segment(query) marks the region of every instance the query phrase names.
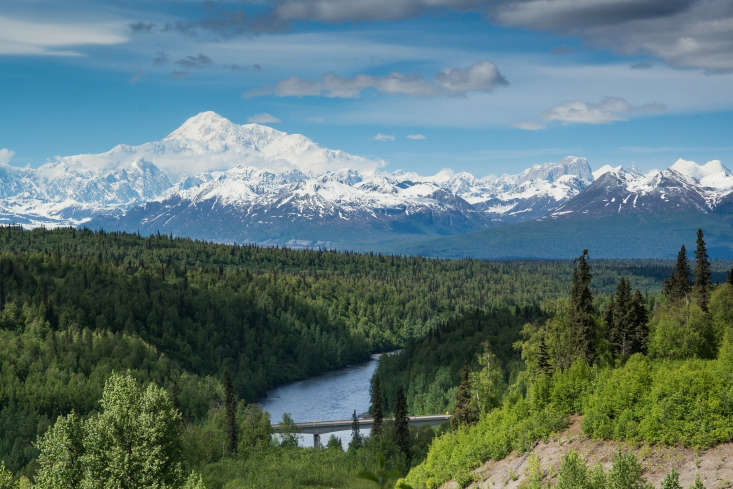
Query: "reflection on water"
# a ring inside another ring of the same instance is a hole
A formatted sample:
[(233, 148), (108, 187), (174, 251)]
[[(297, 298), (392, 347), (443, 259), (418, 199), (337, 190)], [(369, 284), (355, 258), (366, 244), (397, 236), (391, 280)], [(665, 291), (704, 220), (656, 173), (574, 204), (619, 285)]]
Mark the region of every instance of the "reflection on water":
[[(270, 413), (271, 421), (275, 424), (282, 419), (282, 415), (287, 412), (297, 422), (350, 419), (355, 409), (358, 415), (368, 411), (370, 399), (369, 391), (371, 378), (378, 365), (378, 355), (373, 355), (368, 362), (339, 370), (280, 387), (269, 392), (266, 398), (260, 401), (261, 406)], [(347, 446), (351, 438), (351, 431), (333, 433), (341, 439), (343, 445)], [(313, 446), (312, 435), (301, 435), (300, 446)], [(321, 439), (324, 446), (331, 435), (326, 433)], [(363, 435), (368, 435), (369, 430), (361, 430)]]

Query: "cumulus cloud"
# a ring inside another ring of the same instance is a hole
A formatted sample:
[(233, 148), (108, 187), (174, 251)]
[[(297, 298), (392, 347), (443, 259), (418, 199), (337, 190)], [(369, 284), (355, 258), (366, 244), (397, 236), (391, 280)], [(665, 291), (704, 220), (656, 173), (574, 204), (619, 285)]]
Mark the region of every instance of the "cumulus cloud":
[(7, 164), (11, 161), (15, 154), (15, 152), (9, 149), (5, 148), (0, 148), (0, 164)]
[(638, 106), (634, 106), (624, 99), (617, 97), (606, 97), (598, 103), (590, 103), (582, 101), (572, 101), (558, 105), (546, 111), (543, 117), (545, 121), (553, 121), (563, 123), (594, 124), (600, 124), (625, 120), (633, 116), (659, 113), (665, 110), (664, 106), (660, 104), (649, 104)]
[(357, 98), (365, 89), (372, 89), (385, 94), (398, 94), (414, 96), (423, 96), (449, 94), (463, 95), (475, 91), (487, 92), (498, 86), (507, 85), (507, 81), (491, 61), (482, 61), (466, 68), (448, 68), (439, 73), (430, 82), (419, 75), (395, 72), (382, 76), (359, 74), (352, 77), (343, 77), (334, 73), (328, 73), (316, 80), (305, 80), (295, 76), (280, 81), (274, 85), (247, 92), (245, 96), (273, 95), (283, 97), (325, 96), (331, 98)]
[(247, 121), (251, 123), (264, 124), (271, 124), (280, 123), (281, 121), (280, 119), (268, 113), (261, 113), (250, 117)]
[(203, 68), (209, 66), (213, 64), (213, 60), (209, 57), (201, 53), (198, 54), (194, 56), (190, 55), (177, 61), (176, 60), (176, 64), (185, 68), (189, 69), (196, 68), (196, 69)]
[(417, 133), (418, 134), (410, 134), (406, 136), (408, 139), (415, 140), (425, 140), (427, 139), (425, 135)]
[(379, 133), (377, 133), (372, 139), (376, 141), (384, 142), (388, 142), (395, 141), (395, 136), (387, 134)]

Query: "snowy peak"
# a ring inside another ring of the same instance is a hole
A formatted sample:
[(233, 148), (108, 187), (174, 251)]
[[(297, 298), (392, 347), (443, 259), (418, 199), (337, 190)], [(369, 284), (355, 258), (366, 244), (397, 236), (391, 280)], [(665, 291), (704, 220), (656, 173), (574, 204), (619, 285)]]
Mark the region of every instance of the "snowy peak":
[(700, 165), (693, 161), (686, 160), (679, 158), (669, 169), (684, 176), (691, 181), (699, 184), (705, 187), (724, 190), (727, 189), (733, 189), (733, 176), (729, 170), (718, 160), (712, 160), (703, 165)]
[(592, 171), (586, 158), (573, 156), (569, 156), (558, 162), (545, 163), (540, 165), (535, 165), (519, 174), (517, 180), (518, 183), (541, 180), (552, 183), (564, 176), (576, 177), (586, 183), (590, 183), (593, 179)]
[(181, 126), (166, 137), (162, 142), (177, 143), (191, 150), (202, 149), (212, 152), (222, 152), (231, 151), (242, 152), (247, 150), (258, 151), (265, 147), (276, 139), (283, 137), (285, 133), (263, 125), (255, 124), (238, 125), (212, 111), (207, 111), (196, 115), (185, 121)]

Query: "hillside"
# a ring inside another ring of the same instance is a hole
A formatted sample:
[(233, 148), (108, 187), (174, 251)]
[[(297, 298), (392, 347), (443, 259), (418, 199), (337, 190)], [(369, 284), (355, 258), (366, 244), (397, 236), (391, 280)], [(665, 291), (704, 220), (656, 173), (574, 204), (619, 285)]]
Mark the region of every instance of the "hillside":
[[(551, 435), (546, 440), (541, 440), (528, 452), (511, 454), (502, 460), (486, 462), (474, 471), (476, 482), (469, 484), (468, 489), (517, 489), (528, 484), (533, 476), (535, 459), (543, 472), (542, 482), (555, 483), (563, 458), (572, 451), (577, 452), (589, 466), (602, 465), (606, 472), (610, 469), (615, 456), (619, 451), (634, 454), (644, 468), (644, 479), (655, 487), (659, 487), (667, 474), (672, 470), (677, 470), (682, 487), (690, 487), (699, 476), (705, 487), (719, 489), (730, 489), (733, 485), (733, 443), (724, 443), (708, 449), (701, 450), (686, 448), (595, 440), (587, 437), (581, 430), (581, 417), (573, 417), (567, 429)], [(442, 485), (441, 489), (459, 489), (460, 485), (453, 480)]]
[[(493, 476), (495, 485), (503, 472), (519, 478), (519, 456), (539, 448), (539, 462), (554, 465), (561, 459), (557, 472), (542, 472), (533, 456), (532, 471), (525, 487), (532, 489), (650, 487), (643, 479), (644, 469), (637, 458), (646, 459), (650, 481), (660, 476), (659, 456), (676, 455), (681, 469), (691, 452), (675, 451), (680, 448), (695, 449), (698, 463), (702, 464), (702, 451), (713, 449), (704, 463), (725, 466), (733, 436), (733, 315), (733, 270), (722, 285), (712, 282), (703, 231), (698, 230), (693, 273), (684, 246), (679, 251), (675, 270), (665, 282), (662, 293), (651, 300), (632, 288), (628, 280), (621, 278), (614, 295), (599, 298), (590, 291), (593, 275), (586, 251), (576, 260), (568, 299), (542, 304), (547, 319), (526, 323), (514, 348), (520, 352), (523, 365), (507, 378), (503, 373), (511, 366), (501, 361), (506, 347), (490, 338), (475, 362), (467, 353), (459, 384), (454, 392), (452, 429), (434, 440), (425, 459), (413, 468), (396, 486), (437, 488), (451, 479), (461, 488)], [(563, 456), (561, 447), (569, 443), (537, 444), (569, 428), (573, 437), (579, 434), (578, 422), (584, 435), (596, 441), (619, 442), (658, 447), (659, 452), (641, 450), (636, 458), (633, 453), (615, 455), (609, 471), (594, 468), (593, 464), (618, 445), (587, 442)], [(408, 349), (404, 364), (424, 369), (437, 366)], [(664, 488), (680, 487), (673, 472), (665, 474)], [(730, 483), (720, 471), (712, 487), (727, 487)], [(384, 382), (389, 383), (392, 375), (385, 368)], [(576, 452), (588, 454), (591, 460), (583, 461)], [(695, 481), (695, 487), (706, 487), (703, 481)], [(433, 355), (440, 359), (443, 345)]]

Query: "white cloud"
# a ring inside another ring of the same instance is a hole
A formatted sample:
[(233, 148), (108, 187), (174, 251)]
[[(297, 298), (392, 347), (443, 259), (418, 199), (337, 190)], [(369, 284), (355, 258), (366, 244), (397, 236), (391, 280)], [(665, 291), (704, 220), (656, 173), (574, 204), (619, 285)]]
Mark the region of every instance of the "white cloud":
[(126, 24), (119, 22), (75, 23), (32, 21), (0, 16), (0, 54), (62, 56), (79, 56), (79, 52), (70, 48), (78, 46), (95, 45), (115, 45), (127, 42), (128, 38), (123, 34), (126, 28)]
[(546, 111), (543, 117), (546, 121), (555, 121), (563, 123), (598, 124), (626, 120), (633, 115), (640, 115), (663, 112), (666, 108), (660, 104), (648, 104), (640, 106), (633, 106), (623, 98), (615, 97), (606, 97), (598, 103), (589, 103), (581, 101), (572, 101), (558, 105)]
[(406, 136), (408, 139), (415, 140), (424, 140), (428, 139), (422, 134), (410, 134)]
[(451, 92), (458, 93), (464, 93), (474, 91), (489, 91), (498, 86), (503, 85), (507, 85), (507, 81), (501, 74), (496, 66), (493, 62), (487, 60), (476, 63), (466, 69), (452, 68), (446, 69), (436, 76), (436, 80), (442, 87)]
[(519, 122), (512, 125), (516, 128), (529, 131), (534, 131), (541, 130), (545, 128), (544, 124), (532, 121), (522, 121), (524, 122)]
[(382, 93), (393, 95), (426, 96), (448, 94), (457, 94), (461, 95), (471, 92), (488, 92), (496, 87), (508, 84), (492, 61), (480, 61), (466, 68), (448, 68), (437, 74), (434, 81), (425, 80), (421, 75), (395, 72), (382, 76), (376, 76), (361, 74), (346, 78), (334, 73), (324, 74), (320, 79), (306, 80), (293, 76), (280, 81), (273, 85), (250, 91), (244, 94), (248, 97), (270, 95), (281, 97), (325, 96), (331, 98), (358, 98), (364, 90), (370, 88)]
[(388, 142), (395, 141), (395, 136), (387, 134), (379, 133), (377, 133), (372, 139), (376, 141), (384, 142)]
[(12, 159), (15, 154), (15, 152), (9, 149), (5, 148), (0, 148), (0, 164), (8, 164)]
[(261, 113), (250, 117), (247, 121), (251, 123), (264, 124), (274, 124), (282, 122), (280, 119), (268, 113)]

